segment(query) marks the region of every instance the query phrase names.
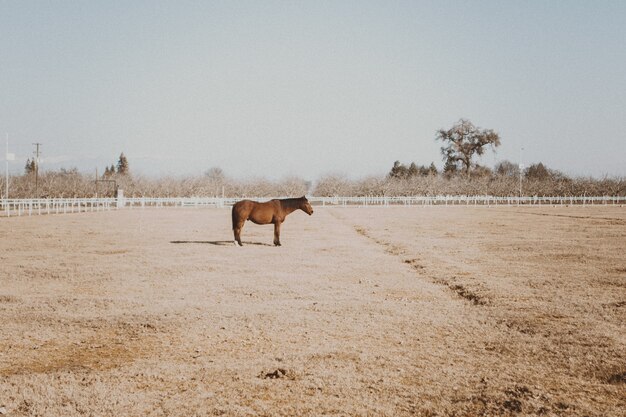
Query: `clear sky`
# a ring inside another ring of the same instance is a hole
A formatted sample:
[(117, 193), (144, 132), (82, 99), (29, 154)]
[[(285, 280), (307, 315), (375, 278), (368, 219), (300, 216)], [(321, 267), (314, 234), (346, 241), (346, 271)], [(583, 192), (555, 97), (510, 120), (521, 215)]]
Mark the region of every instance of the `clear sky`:
[(234, 177), (299, 175), (313, 180), (326, 173), (343, 173), (353, 177), (387, 173), (395, 160), (443, 166), (434, 133), (464, 117), (481, 127), (497, 130), (503, 141), (496, 155), (488, 151), (481, 162), (491, 166), (500, 159), (519, 160), (521, 146), (523, 163), (541, 162), (572, 175), (626, 175), (626, 1), (246, 1), (54, 1), (0, 0), (0, 143), (4, 151), (4, 132), (8, 133), (11, 149), (19, 158), (11, 165), (13, 172), (21, 171), (36, 142), (42, 142), (43, 168), (76, 167), (88, 173), (115, 162), (123, 150), (133, 171), (149, 175), (198, 174), (215, 165)]

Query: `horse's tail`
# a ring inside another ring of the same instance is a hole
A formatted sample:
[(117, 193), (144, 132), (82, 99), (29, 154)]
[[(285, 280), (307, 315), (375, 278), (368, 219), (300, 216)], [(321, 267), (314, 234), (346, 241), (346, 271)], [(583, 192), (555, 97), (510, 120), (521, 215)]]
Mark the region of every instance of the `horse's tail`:
[(233, 205), (231, 214), (232, 216), (232, 228), (234, 231), (237, 223), (237, 218), (236, 205), (237, 204)]

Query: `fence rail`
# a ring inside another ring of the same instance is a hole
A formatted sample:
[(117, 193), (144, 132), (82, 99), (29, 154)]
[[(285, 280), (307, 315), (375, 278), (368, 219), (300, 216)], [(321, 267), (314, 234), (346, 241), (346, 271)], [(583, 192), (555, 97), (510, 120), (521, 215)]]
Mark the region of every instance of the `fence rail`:
[[(590, 196), (576, 197), (550, 196), (506, 197), (484, 196), (406, 196), (400, 197), (366, 196), (364, 197), (309, 197), (311, 204), (317, 206), (357, 206), (361, 207), (374, 206), (493, 206), (533, 206), (550, 205), (554, 206), (573, 205), (626, 205), (626, 196)], [(169, 197), (165, 198), (133, 197), (123, 198), (61, 198), (39, 199), (0, 199), (0, 216), (13, 216), (107, 211), (121, 209), (133, 209), (149, 207), (229, 207), (241, 198), (199, 197)], [(254, 198), (259, 201), (267, 201), (271, 198)]]

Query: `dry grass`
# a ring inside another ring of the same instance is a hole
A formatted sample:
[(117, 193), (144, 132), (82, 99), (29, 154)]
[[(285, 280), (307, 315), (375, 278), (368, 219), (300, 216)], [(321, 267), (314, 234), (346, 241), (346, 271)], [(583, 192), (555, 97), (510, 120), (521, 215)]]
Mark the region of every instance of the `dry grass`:
[(606, 416), (623, 414), (626, 365), (626, 210), (615, 207), (525, 208), (395, 207), (387, 208), (321, 208), (311, 217), (295, 212), (283, 226), (282, 248), (271, 248), (272, 228), (247, 224), (243, 233), (245, 248), (232, 247), (228, 211), (215, 209), (160, 209), (2, 219), (0, 223), (0, 324), (0, 403), (11, 416), (321, 415), (521, 415)]

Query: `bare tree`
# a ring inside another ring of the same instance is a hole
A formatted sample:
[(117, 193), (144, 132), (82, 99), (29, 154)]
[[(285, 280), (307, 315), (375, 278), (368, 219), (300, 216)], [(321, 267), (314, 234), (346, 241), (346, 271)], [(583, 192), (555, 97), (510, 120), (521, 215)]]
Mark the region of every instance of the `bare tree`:
[(486, 145), (494, 148), (500, 145), (500, 137), (496, 132), (490, 129), (482, 129), (475, 126), (467, 119), (461, 119), (448, 130), (441, 129), (437, 132), (436, 139), (444, 143), (441, 150), (446, 165), (445, 172), (450, 173), (457, 170), (460, 163), (465, 174), (469, 177), (470, 173), (470, 169), (473, 165), (472, 158), (476, 155), (480, 156), (484, 154)]
[(315, 188), (314, 195), (321, 196), (327, 196), (329, 197), (351, 195), (353, 183), (345, 176), (340, 174), (336, 175), (326, 175), (319, 179)]
[(294, 176), (290, 176), (285, 178), (276, 184), (277, 189), (279, 190), (279, 196), (291, 197), (295, 197), (304, 195), (308, 192), (309, 185), (307, 181), (299, 177)]
[(206, 171), (205, 171), (204, 175), (208, 178), (216, 182), (222, 182), (224, 181), (226, 177), (224, 171), (219, 167), (211, 167), (211, 168)]

